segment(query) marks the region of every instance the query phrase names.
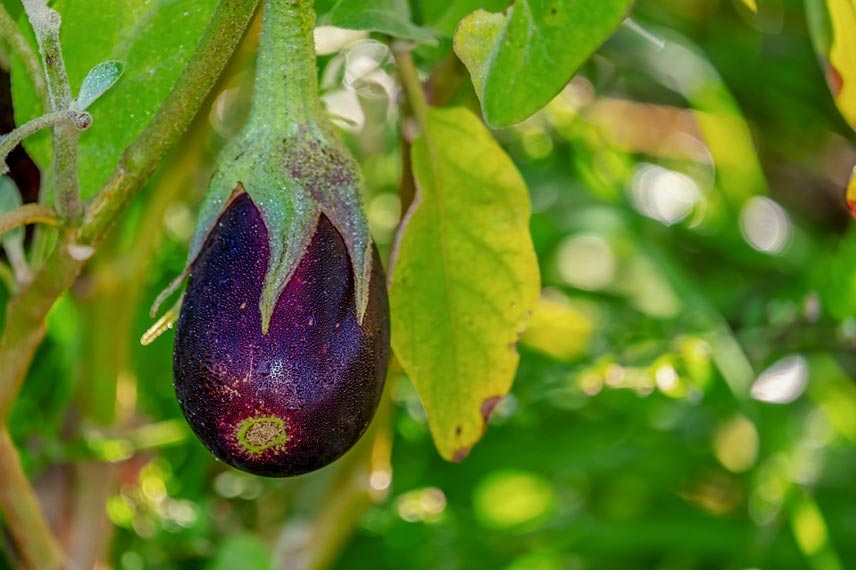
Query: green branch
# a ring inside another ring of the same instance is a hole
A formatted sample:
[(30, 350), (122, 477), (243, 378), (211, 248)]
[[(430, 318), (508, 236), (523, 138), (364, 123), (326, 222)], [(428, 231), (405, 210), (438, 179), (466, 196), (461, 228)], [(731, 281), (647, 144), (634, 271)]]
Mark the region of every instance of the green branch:
[[(60, 38), (61, 19), (59, 13), (48, 7), (46, 0), (23, 0), (24, 8), (35, 34), (42, 58), (50, 103), (52, 112), (66, 111), (71, 109), (72, 98), (61, 47)], [(82, 206), (80, 202), (77, 173), (79, 131), (73, 126), (64, 122), (55, 124), (53, 130), (54, 170), (53, 181), (55, 188), (55, 206), (62, 219), (75, 224), (82, 212)]]
[(33, 84), (35, 91), (39, 96), (45, 111), (49, 108), (50, 103), (47, 93), (47, 88), (38, 57), (27, 40), (21, 33), (16, 23), (7, 12), (4, 6), (0, 3), (0, 36), (8, 43), (15, 55), (19, 57), (27, 73)]
[(82, 113), (74, 111), (59, 111), (43, 115), (24, 124), (0, 138), (0, 174), (4, 174), (9, 171), (5, 161), (11, 151), (27, 137), (45, 128), (54, 127), (63, 123), (68, 123), (77, 130), (85, 130), (91, 123), (91, 116), (87, 113)]
[(28, 204), (5, 213), (0, 214), (0, 236), (11, 230), (21, 226), (37, 223), (53, 226), (59, 226), (60, 222), (54, 210), (49, 206), (41, 204)]
[(427, 117), (429, 106), (424, 91), (411, 55), (411, 47), (396, 40), (391, 46), (402, 87), (419, 126), (424, 131), (427, 124)]

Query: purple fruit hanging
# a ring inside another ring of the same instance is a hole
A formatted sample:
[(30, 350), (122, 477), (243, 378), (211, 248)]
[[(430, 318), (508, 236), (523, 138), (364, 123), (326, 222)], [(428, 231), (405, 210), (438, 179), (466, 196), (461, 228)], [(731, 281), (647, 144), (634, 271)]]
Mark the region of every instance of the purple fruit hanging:
[(189, 280), (178, 322), (174, 352), (175, 389), (184, 414), (196, 435), (216, 457), (237, 468), (264, 476), (293, 476), (321, 468), (344, 454), (364, 433), (378, 406), (386, 373), (389, 348), (389, 319), (385, 280), (360, 204), (361, 179), (358, 167), (325, 118), (317, 98), (317, 76), (313, 43), (314, 11), (309, 0), (266, 1), (252, 110), (245, 129), (220, 155), (201, 213), (188, 261)]

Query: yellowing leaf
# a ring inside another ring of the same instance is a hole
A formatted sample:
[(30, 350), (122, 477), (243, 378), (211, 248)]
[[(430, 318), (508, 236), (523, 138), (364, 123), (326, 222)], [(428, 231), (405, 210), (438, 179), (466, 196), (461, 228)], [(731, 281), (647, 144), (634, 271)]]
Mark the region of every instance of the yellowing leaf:
[(412, 148), (413, 170), (420, 194), (406, 217), (406, 225), (398, 243), (391, 282), (392, 346), (401, 365), (409, 375), (425, 406), (430, 428), (439, 453), (446, 459), (461, 460), (481, 437), (492, 408), (510, 389), (519, 359), (515, 345), (528, 316), (537, 301), (539, 288), (538, 266), (528, 229), (530, 209), (525, 183), (511, 161), (476, 116), (463, 108), (429, 110), (426, 130)]
[(572, 76), (623, 20), (633, 0), (516, 0), (504, 14), (477, 10), (462, 20), (455, 34), (454, 43), (455, 52), (470, 72), (487, 123), (493, 126), (508, 126), (525, 119), (549, 103), (567, 83)]

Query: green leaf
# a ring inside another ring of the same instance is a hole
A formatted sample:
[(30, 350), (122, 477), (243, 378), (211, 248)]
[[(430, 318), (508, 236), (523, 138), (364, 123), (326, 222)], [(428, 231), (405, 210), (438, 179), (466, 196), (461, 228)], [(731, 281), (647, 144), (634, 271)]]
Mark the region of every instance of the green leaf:
[[(77, 92), (92, 68), (101, 62), (116, 60), (124, 62), (125, 72), (122, 80), (100, 99), (93, 113), (93, 125), (81, 137), (79, 179), (82, 197), (87, 199), (96, 193), (116, 167), (121, 153), (149, 123), (164, 100), (192, 54), (213, 12), (216, 1), (177, 2), (169, 0), (101, 0), (97, 3), (68, 0), (61, 0), (52, 5), (62, 16), (62, 36), (64, 56), (72, 92)], [(30, 81), (20, 62), (15, 61), (12, 68), (12, 90), (17, 124), (21, 124), (43, 113)], [(42, 132), (25, 141), (26, 149), (43, 170), (49, 165), (51, 153), (49, 132)]]
[(76, 109), (79, 111), (84, 111), (95, 101), (99, 98), (116, 83), (121, 76), (124, 69), (121, 62), (113, 60), (109, 60), (100, 63), (91, 69), (83, 81), (76, 103)]
[[(412, 21), (410, 8), (407, 0), (337, 0), (319, 20), (319, 25), (329, 25), (349, 29), (374, 31), (409, 40), (432, 45), (436, 44), (436, 40), (430, 31), (416, 25)], [(322, 5), (315, 8), (321, 11)]]
[(467, 67), (480, 100), (485, 120), (493, 127), (509, 126), (525, 119), (542, 108), (559, 93), (576, 71), (611, 34), (626, 16), (633, 0), (516, 0), (504, 14), (479, 10), (462, 20), (455, 35), (454, 50)]
[(539, 296), (539, 271), (528, 228), (530, 209), (526, 185), (513, 164), (480, 121), (468, 109), (430, 109), (425, 133), (413, 143), (413, 169), (420, 193), (406, 219), (406, 226), (398, 244), (391, 284), (392, 344), (397, 358), (410, 377), (423, 402), (437, 449), (445, 459), (461, 460), (484, 433), (487, 417), (499, 398), (509, 393), (518, 361), (516, 343)]

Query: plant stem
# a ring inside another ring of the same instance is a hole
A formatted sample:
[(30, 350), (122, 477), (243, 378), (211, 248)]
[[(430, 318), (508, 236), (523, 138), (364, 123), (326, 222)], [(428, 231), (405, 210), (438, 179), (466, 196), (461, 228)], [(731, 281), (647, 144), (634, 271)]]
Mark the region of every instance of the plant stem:
[[(23, 5), (35, 33), (42, 57), (50, 102), (52, 112), (70, 110), (72, 98), (64, 63), (59, 34), (61, 19), (59, 13), (48, 7), (46, 0), (23, 0)], [(53, 129), (55, 207), (63, 220), (75, 224), (83, 212), (79, 196), (77, 172), (77, 164), (79, 132), (74, 126), (60, 121)]]
[[(406, 96), (406, 101), (401, 104), (403, 120), (403, 125), (401, 130), (402, 146), (402, 176), (399, 188), (399, 195), (402, 215), (396, 234), (396, 243), (399, 239), (403, 230), (406, 213), (410, 211), (416, 195), (416, 183), (412, 168), (412, 158), (411, 153), (413, 138), (407, 127), (411, 118), (415, 119), (420, 131), (425, 132), (427, 128), (429, 105), (411, 55), (411, 47), (407, 44), (395, 39), (390, 46), (394, 56), (401, 84)], [(388, 271), (388, 281), (392, 275), (392, 264)]]
[(47, 93), (47, 88), (38, 57), (27, 40), (21, 33), (17, 25), (8, 13), (4, 6), (0, 3), (0, 35), (7, 42), (14, 52), (21, 60), (28, 76), (33, 83), (34, 89), (41, 101), (44, 110), (48, 109), (50, 105)]
[(323, 116), (318, 97), (317, 68), (315, 58), (313, 33), (315, 18), (312, 0), (265, 0), (262, 29), (258, 53), (256, 78), (251, 115), (248, 123), (265, 129), (285, 127), (290, 128), (297, 124), (304, 124), (309, 120)]
[(35, 223), (39, 223), (52, 226), (59, 226), (60, 222), (53, 208), (42, 204), (27, 204), (0, 215), (0, 236), (17, 227)]
[(79, 128), (77, 123), (73, 119), (73, 115), (66, 111), (59, 111), (43, 115), (24, 124), (5, 135), (0, 138), (0, 174), (4, 174), (9, 171), (5, 164), (5, 160), (11, 152), (16, 147), (27, 137), (45, 128), (54, 127), (65, 122), (70, 123), (75, 129)]
[(54, 570), (63, 567), (63, 554), (50, 529), (42, 513), (38, 500), (23, 471), (17, 451), (5, 427), (0, 427), (0, 503), (20, 554), (27, 568), (38, 570)]
[(429, 106), (410, 53), (410, 48), (402, 43), (397, 41), (393, 42), (392, 49), (402, 86), (421, 130), (425, 131), (428, 121), (427, 117)]

